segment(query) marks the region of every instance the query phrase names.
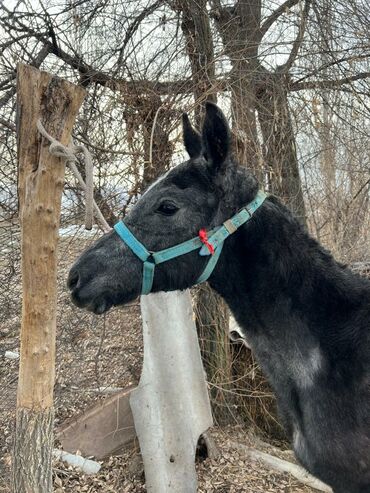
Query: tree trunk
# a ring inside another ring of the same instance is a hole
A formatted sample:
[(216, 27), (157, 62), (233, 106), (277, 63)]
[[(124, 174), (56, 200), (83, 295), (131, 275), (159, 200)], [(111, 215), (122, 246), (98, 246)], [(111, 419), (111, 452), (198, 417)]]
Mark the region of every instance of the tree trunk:
[[(224, 49), (232, 65), (230, 86), (235, 155), (239, 163), (248, 167), (257, 178), (262, 188), (266, 186), (266, 167), (270, 169), (270, 190), (281, 197), (298, 215), (302, 222), (305, 222), (305, 212), (294, 137), (287, 96), (285, 80), (283, 75), (269, 71), (260, 63), (258, 51), (262, 37), (261, 26), (261, 0), (253, 0), (249, 2), (235, 2), (232, 6), (220, 7), (220, 2), (212, 13), (223, 42)], [(245, 414), (249, 423), (250, 417), (258, 428), (262, 422), (264, 430), (271, 430), (275, 435), (280, 435), (280, 430), (272, 430), (271, 424), (277, 419), (272, 400), (268, 395), (266, 403), (263, 399), (253, 400), (245, 400), (244, 409), (240, 409), (242, 403), (236, 398), (235, 402), (239, 405), (239, 416)], [(236, 380), (240, 383), (246, 381), (246, 388), (254, 389), (259, 381), (250, 375), (255, 375), (253, 359), (239, 361), (235, 361)], [(260, 143), (257, 130), (257, 113), (262, 133), (263, 149)], [(238, 354), (235, 359), (241, 359)], [(261, 374), (261, 383), (264, 379)]]
[(242, 61), (235, 64), (237, 68), (234, 73), (235, 81), (232, 85), (232, 116), (234, 140), (234, 151), (237, 161), (248, 168), (261, 180), (261, 161), (256, 122), (256, 104), (254, 86), (254, 81), (249, 75), (250, 67)]
[(266, 164), (269, 168), (269, 179), (270, 191), (281, 198), (298, 217), (302, 224), (306, 224), (305, 208), (299, 170), (295, 139), (290, 113), (286, 88), (284, 77), (277, 74), (270, 74), (264, 90), (260, 92), (258, 100), (258, 115), (264, 143), (264, 156)]
[[(197, 291), (195, 299), (195, 306), (196, 320), (200, 342), (202, 358), (208, 381), (211, 386), (211, 402), (215, 420), (220, 423), (228, 423), (232, 415), (228, 412), (231, 406), (232, 393), (228, 392), (231, 380), (231, 370), (232, 366), (228, 333), (228, 321), (229, 317), (227, 307), (223, 300), (210, 288), (208, 284), (204, 284)], [(212, 85), (215, 74), (213, 43), (207, 10), (206, 1), (187, 0), (186, 2), (179, 2), (179, 7), (182, 12), (182, 27), (186, 40), (186, 47), (191, 65), (194, 84), (195, 118), (199, 127), (203, 118), (202, 103), (206, 101), (216, 102), (217, 97), (215, 89)]]
[(152, 94), (146, 98), (140, 98), (139, 114), (142, 125), (144, 144), (144, 169), (143, 174), (142, 189), (144, 189), (169, 169), (173, 152), (173, 145), (169, 138), (171, 125), (172, 113), (170, 109), (163, 107), (161, 97), (157, 94)]
[(47, 493), (52, 491), (52, 474), (51, 463), (53, 443), (53, 392), (55, 368), (56, 296), (56, 278), (57, 246), (62, 192), (64, 183), (64, 161), (49, 154), (48, 144), (38, 133), (36, 123), (39, 118), (47, 131), (64, 145), (68, 145), (75, 118), (84, 96), (84, 90), (71, 84), (25, 65), (19, 65), (17, 84), (18, 97), (17, 116), (19, 175), (19, 195), (21, 226), (22, 264), (22, 284), (23, 294), (19, 374), (17, 402), (16, 430), (13, 465), (13, 492), (18, 493)]
[[(332, 110), (336, 107), (335, 100), (336, 96), (330, 89), (321, 89), (320, 105), (322, 108), (322, 121), (317, 117), (316, 124), (321, 144), (321, 150), (320, 165), (324, 189), (326, 206), (325, 208), (327, 225), (324, 229), (324, 238), (334, 241), (331, 247), (338, 246), (338, 240), (340, 236), (340, 227), (341, 219), (340, 214), (341, 206), (337, 204), (335, 171), (336, 155), (335, 140), (333, 131), (335, 118)], [(333, 20), (331, 16), (332, 10), (331, 0), (323, 0), (321, 8), (319, 40), (321, 64), (324, 68), (322, 71), (322, 78), (326, 79), (330, 78), (328, 67), (330, 66), (331, 56), (333, 52), (333, 41), (332, 22)], [(318, 101), (314, 100), (314, 108), (317, 114), (318, 106)]]
[(260, 38), (261, 0), (253, 0), (249, 2), (238, 2), (232, 7), (224, 7), (214, 12), (217, 28), (222, 38), (225, 51), (228, 56), (233, 67), (230, 86), (233, 129), (234, 153), (239, 163), (249, 167), (260, 181), (262, 174), (261, 166), (262, 162), (259, 142), (257, 134), (255, 81), (260, 70), (258, 58), (258, 49)]
[(207, 11), (207, 4), (206, 0), (196, 1), (192, 0), (178, 2), (178, 7), (182, 12), (182, 29), (184, 33), (186, 41), (186, 50), (190, 61), (192, 77), (194, 84), (193, 90), (195, 106), (195, 120), (198, 127), (201, 126), (203, 114), (202, 109), (202, 104), (206, 101), (216, 102), (217, 98), (216, 90), (213, 86), (213, 82), (215, 78), (215, 67), (213, 43), (209, 19)]
[(52, 461), (53, 439), (54, 410), (51, 405), (49, 408), (37, 411), (24, 407), (19, 407), (16, 416), (16, 437), (14, 449), (13, 478), (13, 483), (12, 485), (14, 493), (48, 493), (53, 491), (52, 480)]

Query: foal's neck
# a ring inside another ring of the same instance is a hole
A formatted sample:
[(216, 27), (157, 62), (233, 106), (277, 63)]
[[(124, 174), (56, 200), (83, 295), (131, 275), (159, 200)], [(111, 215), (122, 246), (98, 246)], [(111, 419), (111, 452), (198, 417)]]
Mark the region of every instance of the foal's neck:
[(330, 336), (331, 331), (340, 331), (340, 325), (358, 305), (358, 298), (351, 294), (356, 281), (352, 273), (340, 265), (314, 240), (309, 235), (293, 216), (277, 199), (269, 198), (255, 214), (252, 220), (226, 241), (220, 263), (211, 281), (211, 285), (224, 297), (238, 322), (253, 345), (253, 338), (261, 336), (266, 340), (284, 340), (284, 344), (300, 345), (304, 341), (305, 347), (311, 348), (321, 344), (323, 337)]

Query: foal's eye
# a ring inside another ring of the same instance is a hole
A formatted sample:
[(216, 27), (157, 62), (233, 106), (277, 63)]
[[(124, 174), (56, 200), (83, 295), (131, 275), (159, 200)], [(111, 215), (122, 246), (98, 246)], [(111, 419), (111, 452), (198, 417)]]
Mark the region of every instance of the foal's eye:
[(157, 212), (161, 214), (169, 216), (174, 214), (178, 211), (178, 207), (172, 202), (168, 201), (163, 201), (159, 206), (156, 211)]

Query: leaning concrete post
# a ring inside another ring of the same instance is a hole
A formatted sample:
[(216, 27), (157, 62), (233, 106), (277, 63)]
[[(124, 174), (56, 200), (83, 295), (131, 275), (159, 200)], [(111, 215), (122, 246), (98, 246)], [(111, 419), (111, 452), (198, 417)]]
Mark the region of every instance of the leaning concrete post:
[(147, 492), (152, 493), (195, 493), (197, 489), (197, 481), (194, 461), (198, 437), (212, 425), (212, 416), (198, 342), (197, 334), (193, 316), (190, 292), (178, 292), (152, 294), (141, 298), (144, 347), (144, 360), (142, 374), (138, 388), (133, 390), (130, 401), (144, 464)]
[(18, 493), (52, 493), (52, 474), (51, 464), (53, 444), (53, 394), (55, 363), (56, 303), (56, 271), (58, 232), (65, 167), (62, 160), (49, 154), (48, 143), (38, 133), (36, 123), (39, 118), (47, 131), (64, 145), (68, 145), (75, 118), (84, 97), (84, 89), (25, 65), (18, 65), (17, 82), (17, 137), (19, 168), (19, 192), (22, 256), (22, 287), (23, 293), (19, 377), (17, 399), (16, 431), (13, 462), (13, 492)]

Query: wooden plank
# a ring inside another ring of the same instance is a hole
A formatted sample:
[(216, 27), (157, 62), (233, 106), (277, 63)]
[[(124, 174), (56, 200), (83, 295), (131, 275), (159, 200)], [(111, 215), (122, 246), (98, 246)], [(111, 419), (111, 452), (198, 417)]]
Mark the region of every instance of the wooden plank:
[(129, 398), (134, 387), (130, 387), (122, 391), (117, 393), (96, 404), (83, 413), (79, 416), (73, 418), (59, 427), (56, 434), (62, 445), (63, 449), (71, 453), (81, 452), (83, 456), (93, 456), (97, 459), (101, 459), (108, 455), (113, 455), (133, 443), (136, 437), (134, 422), (129, 402)]

